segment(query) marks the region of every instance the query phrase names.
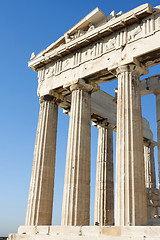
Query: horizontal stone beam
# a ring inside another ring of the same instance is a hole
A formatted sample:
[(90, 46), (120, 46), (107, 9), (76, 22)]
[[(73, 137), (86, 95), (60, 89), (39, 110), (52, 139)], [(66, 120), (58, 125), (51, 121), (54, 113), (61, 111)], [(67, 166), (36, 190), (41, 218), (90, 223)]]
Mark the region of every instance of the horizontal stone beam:
[[(117, 106), (115, 102), (115, 98), (107, 93), (101, 90), (99, 90), (91, 94), (91, 120), (96, 123), (100, 123), (104, 121), (105, 120), (111, 128), (115, 131), (116, 131), (117, 111)], [(144, 118), (143, 119), (143, 134), (144, 138), (148, 139), (152, 141), (153, 141), (153, 134), (150, 128), (149, 122)], [(70, 96), (63, 98), (67, 101), (59, 104), (60, 107), (64, 109), (64, 113), (67, 114), (69, 113), (70, 104), (71, 100)]]
[(116, 128), (117, 107), (116, 103), (114, 101), (114, 97), (101, 90), (100, 90), (96, 92), (94, 92), (91, 96), (91, 107), (92, 121), (96, 121), (96, 119), (100, 121), (102, 120), (100, 119), (107, 119), (108, 123), (110, 123), (114, 130), (115, 126)]
[(160, 75), (154, 75), (156, 76), (152, 76), (148, 78), (141, 80), (140, 83), (141, 96), (143, 96), (151, 94), (156, 94), (160, 93)]
[[(117, 111), (117, 105), (116, 105), (114, 97), (108, 94), (101, 90), (98, 91), (93, 93), (91, 97), (91, 107), (92, 121), (96, 122), (97, 121), (101, 122), (102, 121), (105, 119), (113, 129), (114, 130), (116, 131), (116, 127)], [(143, 118), (143, 134), (144, 138), (148, 139), (152, 141), (153, 141), (153, 134), (150, 128), (149, 121), (148, 123), (147, 119)]]
[[(104, 119), (107, 119), (108, 121), (112, 126), (114, 129), (116, 126), (116, 109), (115, 98), (112, 96), (101, 90), (98, 91), (92, 94), (92, 118), (94, 122), (94, 117), (96, 120), (96, 115)], [(160, 75), (155, 75), (148, 78), (141, 80), (140, 83), (141, 96), (143, 96), (151, 94), (155, 94), (160, 93)], [(145, 127), (145, 134), (149, 139), (153, 139), (153, 135), (150, 129), (150, 128), (149, 124), (147, 120), (143, 118), (143, 124)]]

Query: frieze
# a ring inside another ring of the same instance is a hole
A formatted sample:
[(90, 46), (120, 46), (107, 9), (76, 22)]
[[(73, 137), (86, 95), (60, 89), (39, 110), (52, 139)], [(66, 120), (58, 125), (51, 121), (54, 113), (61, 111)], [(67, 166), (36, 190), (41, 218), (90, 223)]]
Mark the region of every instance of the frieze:
[(91, 44), (90, 45), (82, 50), (81, 57), (81, 62), (84, 62), (91, 61), (89, 60), (93, 58), (94, 46), (95, 45)]
[(130, 30), (128, 34), (128, 41), (131, 41), (137, 39), (142, 36), (142, 24), (136, 24), (133, 29)]
[(45, 79), (45, 67), (43, 67), (39, 69), (38, 72), (38, 84), (37, 95), (40, 96), (39, 93), (42, 86), (43, 82)]
[(64, 60), (63, 63), (62, 68), (63, 70), (67, 69), (67, 68), (69, 64), (70, 60), (68, 58)]
[(116, 47), (116, 37), (114, 36), (112, 37), (111, 37), (108, 39), (107, 40), (104, 45), (104, 51), (108, 52), (109, 51), (110, 51)]
[(47, 68), (46, 71), (46, 77), (49, 78), (53, 76), (54, 74), (55, 76), (55, 70), (53, 66), (51, 66)]
[(154, 32), (155, 28), (155, 23), (154, 16), (152, 16), (148, 18), (143, 21), (143, 27), (145, 36), (146, 35), (152, 34)]
[(61, 60), (56, 61), (55, 66), (55, 75), (59, 74), (62, 70), (62, 61), (64, 60), (59, 59)]
[(45, 68), (43, 67), (41, 68), (39, 68), (38, 71), (38, 81), (40, 82), (45, 80)]
[(154, 20), (155, 30), (159, 30), (160, 28), (160, 14), (156, 14), (154, 17)]
[(81, 51), (77, 51), (77, 52), (73, 54), (73, 66), (76, 66), (80, 64), (81, 62)]
[(94, 53), (93, 51), (94, 57), (102, 56), (101, 55), (103, 52), (103, 41), (101, 42), (102, 41), (98, 41), (98, 42), (94, 44)]

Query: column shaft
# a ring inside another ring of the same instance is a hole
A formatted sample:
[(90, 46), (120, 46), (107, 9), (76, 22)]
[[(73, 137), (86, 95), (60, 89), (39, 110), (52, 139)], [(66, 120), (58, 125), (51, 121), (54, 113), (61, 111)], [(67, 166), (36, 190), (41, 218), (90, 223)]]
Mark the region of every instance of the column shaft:
[(52, 221), (53, 192), (54, 186), (55, 159), (56, 147), (57, 120), (58, 108), (57, 104), (52, 101), (46, 101), (46, 100), (41, 103), (38, 123), (36, 140), (34, 154), (31, 179), (26, 217), (26, 225), (51, 225)]
[(72, 92), (71, 106), (68, 140), (65, 175), (64, 190), (63, 198), (62, 219), (62, 225), (89, 225), (90, 219), (90, 136), (91, 114), (91, 93), (80, 87), (75, 85), (76, 86), (71, 86)]
[(145, 171), (145, 184), (146, 188), (156, 188), (156, 183), (155, 170), (154, 153), (154, 147), (152, 143), (145, 142), (144, 145), (144, 155)]
[(151, 161), (150, 159), (151, 163), (151, 186), (152, 188), (156, 188), (156, 179), (155, 166), (154, 151), (154, 146), (152, 143), (150, 146), (150, 157)]
[(95, 210), (94, 223), (99, 223), (99, 225), (104, 226), (109, 224), (113, 224), (114, 216), (114, 193), (113, 172), (113, 130), (110, 128), (98, 126), (98, 146), (97, 161), (96, 182), (95, 204)]
[(134, 71), (135, 65), (128, 65), (119, 67), (118, 78), (118, 88), (117, 111), (117, 134), (116, 157), (116, 180), (115, 203), (115, 226), (143, 225), (147, 224), (147, 211), (146, 192), (145, 188), (144, 165), (143, 146), (142, 123), (141, 106), (141, 102), (139, 86), (139, 79), (138, 75)]
[(158, 150), (158, 169), (159, 179), (158, 177), (159, 181), (158, 179), (159, 188), (160, 190), (160, 94), (157, 94), (156, 97), (156, 109), (157, 125), (157, 134)]

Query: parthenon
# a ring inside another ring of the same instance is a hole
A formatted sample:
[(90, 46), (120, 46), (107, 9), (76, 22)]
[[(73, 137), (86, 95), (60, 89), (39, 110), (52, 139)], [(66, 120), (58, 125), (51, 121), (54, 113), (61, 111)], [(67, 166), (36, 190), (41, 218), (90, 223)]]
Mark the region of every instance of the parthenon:
[[(149, 4), (144, 4), (126, 13), (121, 12), (117, 14), (113, 11), (108, 17), (100, 10), (96, 8), (55, 42), (37, 55), (32, 53), (28, 66), (38, 73), (38, 88), (37, 93), (40, 100), (40, 107), (31, 178), (25, 226), (20, 226), (17, 234), (9, 234), (9, 240), (52, 239), (56, 240), (61, 239), (102, 239), (156, 239), (160, 238), (160, 176), (157, 188), (156, 183), (154, 151), (154, 147), (158, 145), (158, 170), (160, 175), (160, 75), (155, 75), (140, 81), (140, 76), (146, 75), (149, 68), (160, 63), (160, 6), (152, 8)], [(69, 116), (69, 125), (64, 186), (61, 226), (52, 226), (52, 213), (54, 189), (55, 161), (58, 107), (63, 108), (63, 112)], [(90, 164), (91, 122), (98, 129), (97, 166), (95, 192), (94, 226), (90, 226)], [(157, 142), (153, 141), (153, 135), (148, 120), (142, 117), (141, 106), (141, 97), (152, 93), (156, 96), (157, 124)], [(115, 91), (115, 97), (99, 89), (101, 83), (118, 79), (118, 87)], [(115, 180), (114, 182), (113, 145), (113, 131), (116, 131), (116, 151)]]

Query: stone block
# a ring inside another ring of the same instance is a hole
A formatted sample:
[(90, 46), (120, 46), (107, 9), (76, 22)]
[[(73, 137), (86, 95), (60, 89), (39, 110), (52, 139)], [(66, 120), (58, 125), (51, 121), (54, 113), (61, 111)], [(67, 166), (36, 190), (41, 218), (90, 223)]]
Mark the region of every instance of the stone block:
[(137, 226), (129, 227), (125, 226), (127, 227), (122, 227), (121, 230), (121, 235), (123, 236), (138, 237), (138, 236), (140, 237), (142, 236), (147, 239), (150, 237), (151, 238), (155, 237), (157, 238), (158, 236), (160, 240), (160, 227), (156, 226)]
[(100, 235), (100, 233), (101, 227), (95, 226), (97, 227), (93, 226), (82, 226), (81, 230), (82, 236), (96, 236), (96, 237)]
[(47, 234), (45, 235), (49, 234), (50, 230), (50, 226), (37, 226), (36, 229), (37, 233), (42, 234)]
[(120, 236), (121, 234), (121, 227), (115, 227), (111, 226), (109, 227), (101, 227), (101, 233), (102, 235), (115, 236)]
[(69, 236), (72, 235), (77, 236), (81, 235), (81, 227), (79, 226), (50, 226), (50, 235), (66, 235), (64, 236), (69, 235)]
[(20, 226), (18, 229), (18, 234), (35, 234), (36, 232), (36, 227), (34, 226)]

